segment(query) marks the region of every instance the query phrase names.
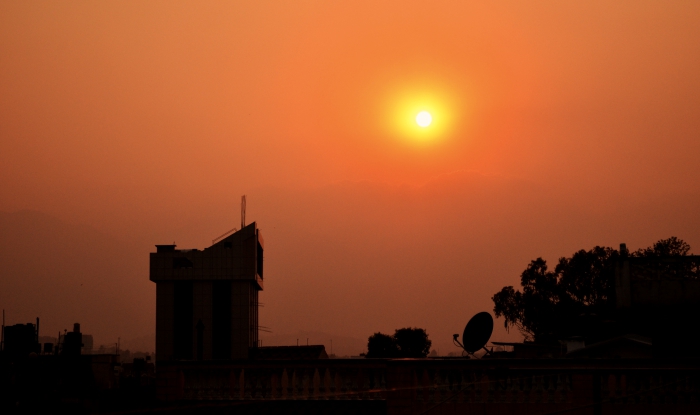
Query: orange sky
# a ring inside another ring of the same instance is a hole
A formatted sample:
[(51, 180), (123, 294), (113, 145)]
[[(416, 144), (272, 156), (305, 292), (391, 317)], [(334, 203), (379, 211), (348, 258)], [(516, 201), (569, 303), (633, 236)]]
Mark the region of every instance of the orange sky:
[[(700, 247), (700, 139), (700, 4), (695, 1), (477, 2), (403, 1), (389, 2), (212, 2), (1, 2), (0, 11), (0, 211), (37, 210), (72, 224), (84, 224), (132, 244), (145, 258), (156, 242), (201, 248), (237, 223), (239, 196), (248, 194), (248, 216), (264, 230), (269, 266), (262, 319), (277, 332), (312, 329), (361, 337), (407, 325), (425, 326), (444, 351), (453, 332), (458, 332), (471, 314), (491, 307), (489, 297), (504, 285), (514, 284), (529, 260), (541, 255), (550, 261), (594, 244), (644, 246), (674, 234)], [(394, 123), (395, 110), (415, 101), (432, 100), (438, 108), (434, 129), (443, 128), (429, 140), (417, 141)], [(149, 314), (155, 298), (145, 269), (134, 277), (133, 307)], [(152, 320), (124, 327), (140, 334), (152, 331)]]

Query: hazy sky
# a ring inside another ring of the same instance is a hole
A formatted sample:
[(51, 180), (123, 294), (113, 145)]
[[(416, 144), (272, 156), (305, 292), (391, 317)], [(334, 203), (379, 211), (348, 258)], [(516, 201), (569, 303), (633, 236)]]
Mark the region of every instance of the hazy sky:
[[(551, 262), (580, 248), (626, 242), (634, 249), (672, 235), (686, 239), (697, 253), (700, 245), (700, 4), (696, 1), (483, 1), (401, 1), (392, 2), (138, 1), (62, 2), (8, 1), (0, 3), (0, 211), (37, 210), (72, 224), (86, 225), (126, 242), (146, 258), (154, 244), (176, 241), (183, 248), (205, 248), (213, 238), (238, 224), (238, 200), (248, 194), (248, 220), (257, 220), (266, 240), (266, 286), (260, 323), (276, 331), (313, 330), (360, 337), (405, 326), (424, 326), (443, 352), (473, 313), (492, 308), (490, 297), (504, 285), (515, 285), (529, 260), (542, 255)], [(146, 314), (154, 310), (154, 291), (145, 268), (133, 278), (132, 306)], [(433, 112), (434, 124), (420, 132), (411, 119), (421, 108)], [(133, 324), (134, 335), (152, 332), (153, 322)], [(499, 323), (495, 336), (507, 338)]]

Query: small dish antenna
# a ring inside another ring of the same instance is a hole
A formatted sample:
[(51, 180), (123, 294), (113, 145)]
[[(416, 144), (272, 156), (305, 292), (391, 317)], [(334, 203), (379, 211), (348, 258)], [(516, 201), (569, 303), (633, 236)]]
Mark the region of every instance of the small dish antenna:
[(460, 347), (471, 356), (476, 352), (483, 348), (487, 354), (492, 354), (485, 346), (492, 334), (493, 328), (493, 317), (487, 312), (480, 312), (473, 316), (466, 325), (462, 337), (462, 343), (458, 341), (459, 334), (453, 334), (453, 342)]

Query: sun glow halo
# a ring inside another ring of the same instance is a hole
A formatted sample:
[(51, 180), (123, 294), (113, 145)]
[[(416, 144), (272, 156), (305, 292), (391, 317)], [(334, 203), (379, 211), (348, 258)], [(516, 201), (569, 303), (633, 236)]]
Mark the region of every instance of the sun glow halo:
[(416, 119), (416, 123), (421, 127), (425, 128), (429, 126), (432, 122), (432, 117), (430, 113), (426, 111), (422, 111), (417, 114)]
[(450, 89), (441, 85), (430, 85), (423, 87), (408, 87), (404, 84), (397, 85), (395, 90), (386, 94), (386, 131), (393, 137), (401, 142), (420, 147), (436, 145), (450, 139), (456, 127), (456, 114), (461, 113), (460, 101)]

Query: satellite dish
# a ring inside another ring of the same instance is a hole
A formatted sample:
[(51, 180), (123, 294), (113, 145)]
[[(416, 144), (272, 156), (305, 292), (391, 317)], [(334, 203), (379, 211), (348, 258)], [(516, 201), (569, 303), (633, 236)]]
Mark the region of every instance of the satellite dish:
[(480, 312), (470, 319), (464, 330), (462, 338), (464, 348), (467, 352), (472, 354), (484, 347), (490, 338), (493, 330), (493, 319), (488, 312)]
[(465, 351), (471, 355), (484, 347), (490, 338), (493, 330), (493, 317), (487, 312), (479, 312), (470, 319), (465, 328), (463, 333), (462, 340), (463, 344), (460, 344), (457, 339), (458, 335), (454, 334), (454, 341), (461, 346)]

